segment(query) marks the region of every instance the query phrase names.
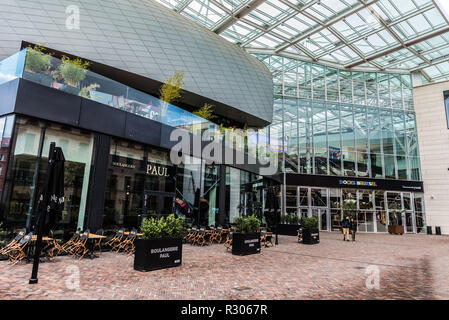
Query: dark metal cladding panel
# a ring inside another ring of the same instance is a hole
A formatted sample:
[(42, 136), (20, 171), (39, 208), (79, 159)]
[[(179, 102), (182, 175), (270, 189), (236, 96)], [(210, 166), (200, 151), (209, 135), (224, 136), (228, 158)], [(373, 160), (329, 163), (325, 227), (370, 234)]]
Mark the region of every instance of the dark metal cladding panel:
[(53, 121), (60, 123), (77, 126), (80, 114), (81, 97), (73, 95), (37, 84), (23, 79), (21, 79), (19, 83), (19, 87), (17, 95), (15, 110), (16, 113), (24, 114)]

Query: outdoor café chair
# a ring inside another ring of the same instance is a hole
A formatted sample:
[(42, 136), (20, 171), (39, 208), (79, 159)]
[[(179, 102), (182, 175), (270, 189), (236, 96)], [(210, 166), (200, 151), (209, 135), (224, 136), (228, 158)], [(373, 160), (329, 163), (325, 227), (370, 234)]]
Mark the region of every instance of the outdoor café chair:
[(17, 244), (13, 246), (11, 251), (7, 253), (9, 259), (12, 264), (14, 265), (26, 257), (26, 255), (27, 255), (25, 251), (32, 238), (33, 234), (31, 231), (30, 233), (22, 238)]
[(137, 236), (137, 230), (133, 228), (126, 238), (114, 248), (118, 253), (121, 249), (122, 250), (125, 252), (129, 253), (129, 249), (130, 251), (134, 246), (134, 242)]
[(50, 259), (52, 259), (54, 258), (62, 252), (64, 251), (61, 245), (60, 246), (54, 236), (53, 231), (50, 231), (49, 237), (53, 239), (53, 240), (47, 242), (47, 245), (44, 247), (43, 252), (44, 250), (46, 256)]
[(123, 237), (125, 230), (124, 228), (120, 228), (116, 233), (113, 238), (112, 238), (104, 244), (108, 246), (110, 246), (113, 250), (115, 246), (121, 242), (121, 240)]
[(193, 244), (193, 242), (196, 237), (199, 230), (196, 226), (194, 226), (189, 230), (187, 235), (186, 236), (186, 243), (190, 243)]
[(298, 242), (302, 242), (303, 238), (302, 232), (302, 228), (300, 228), (297, 230), (297, 234)]
[(265, 245), (263, 246), (268, 247), (268, 243), (270, 243), (273, 247), (272, 238), (272, 233), (264, 230), (261, 233), (261, 242)]
[(225, 245), (225, 246), (227, 250), (231, 248), (232, 246), (232, 239), (233, 231), (230, 231), (227, 236), (227, 238), (224, 245)]
[(71, 253), (72, 250), (74, 246), (74, 242), (75, 244), (79, 239), (81, 231), (78, 229), (70, 239), (60, 247), (61, 251), (61, 252), (70, 253)]
[[(101, 240), (103, 239), (99, 238), (101, 239), (94, 239), (93, 246), (93, 248), (94, 252), (97, 247), (101, 255)], [(103, 236), (104, 234), (104, 230), (102, 229), (100, 229), (95, 232), (95, 235), (99, 235)]]
[(224, 231), (222, 226), (219, 226), (215, 231), (215, 232), (212, 238), (212, 241), (216, 241), (217, 243), (221, 243), (223, 238)]
[(88, 228), (80, 237), (78, 241), (75, 243), (74, 244), (74, 249), (72, 250), (73, 254), (80, 258), (78, 259), (81, 260), (84, 256), (85, 254), (89, 252), (88, 246), (87, 243), (89, 239), (89, 236), (90, 232)]
[(7, 255), (7, 254), (15, 245), (19, 243), (21, 239), (25, 236), (26, 232), (26, 228), (22, 228), (24, 229), (21, 229), (14, 239), (10, 242), (3, 248), (0, 250), (0, 254), (3, 255)]
[(206, 241), (205, 236), (206, 236), (205, 232), (205, 228), (203, 227), (201, 227), (194, 239), (193, 242), (193, 244), (199, 244), (203, 245)]
[(196, 228), (193, 227), (189, 229), (185, 237), (184, 238), (185, 242), (188, 243), (186, 242), (191, 242), (194, 237), (196, 234)]

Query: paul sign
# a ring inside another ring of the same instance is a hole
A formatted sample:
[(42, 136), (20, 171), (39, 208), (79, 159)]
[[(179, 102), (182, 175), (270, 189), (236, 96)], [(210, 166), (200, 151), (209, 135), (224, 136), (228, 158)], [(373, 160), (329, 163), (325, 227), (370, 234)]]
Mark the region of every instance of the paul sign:
[(153, 163), (147, 163), (146, 174), (148, 175), (165, 177), (169, 177), (170, 175), (166, 166), (163, 166), (159, 164)]

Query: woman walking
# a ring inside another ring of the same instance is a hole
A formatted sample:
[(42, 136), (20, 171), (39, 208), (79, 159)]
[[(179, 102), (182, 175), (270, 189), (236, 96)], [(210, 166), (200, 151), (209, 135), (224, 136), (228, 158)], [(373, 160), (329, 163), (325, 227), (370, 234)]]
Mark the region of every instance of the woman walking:
[(355, 237), (357, 230), (357, 222), (353, 219), (355, 218), (351, 218), (350, 224), (350, 228), (352, 239), (352, 241), (355, 241)]

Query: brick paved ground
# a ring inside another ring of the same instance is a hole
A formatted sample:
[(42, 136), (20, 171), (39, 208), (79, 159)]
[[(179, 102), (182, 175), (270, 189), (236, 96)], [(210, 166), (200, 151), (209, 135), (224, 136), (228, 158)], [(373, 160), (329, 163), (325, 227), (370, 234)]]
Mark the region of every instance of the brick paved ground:
[[(343, 242), (339, 233), (321, 233), (321, 244), (311, 246), (298, 244), (295, 237), (280, 236), (280, 246), (264, 248), (260, 254), (248, 256), (234, 256), (218, 244), (202, 247), (183, 245), (183, 263), (181, 267), (142, 273), (133, 270), (133, 258), (110, 252), (103, 253), (99, 259), (78, 261), (70, 257), (58, 257), (55, 262), (40, 264), (39, 285), (27, 285), (32, 265), (23, 263), (11, 267), (6, 261), (0, 261), (0, 299), (449, 299), (449, 236), (410, 235), (359, 234), (356, 242)], [(366, 289), (366, 270), (367, 266), (378, 266), (380, 273), (380, 289)], [(80, 274), (80, 288), (74, 290), (67, 287), (69, 265), (78, 267)]]

